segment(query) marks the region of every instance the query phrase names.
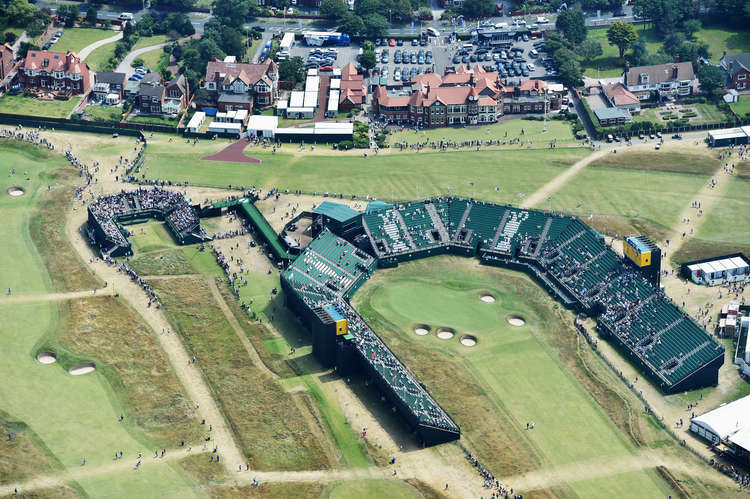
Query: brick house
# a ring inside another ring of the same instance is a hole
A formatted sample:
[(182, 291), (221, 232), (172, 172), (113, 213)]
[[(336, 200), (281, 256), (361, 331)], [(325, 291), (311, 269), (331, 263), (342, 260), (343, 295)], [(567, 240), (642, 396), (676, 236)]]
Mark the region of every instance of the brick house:
[(183, 74), (164, 85), (160, 84), (153, 85), (146, 83), (140, 85), (138, 96), (138, 109), (140, 113), (147, 114), (177, 114), (186, 107), (189, 97), (189, 85)]
[(95, 75), (95, 81), (93, 90), (94, 94), (94, 98), (98, 101), (106, 101), (109, 96), (116, 95), (118, 96), (117, 101), (119, 102), (124, 96), (127, 75), (125, 73), (111, 72), (97, 72)]
[(627, 64), (623, 76), (623, 83), (626, 89), (633, 94), (641, 101), (649, 99), (652, 92), (656, 92), (659, 98), (686, 96), (694, 94), (695, 78), (692, 62), (680, 62), (677, 56), (674, 63), (629, 68)]
[(726, 55), (726, 51), (720, 61), (720, 66), (727, 74), (727, 80), (726, 87), (740, 91), (750, 90), (750, 53), (731, 55)]
[(221, 112), (244, 109), (252, 112), (254, 106), (270, 106), (278, 96), (278, 67), (274, 61), (268, 60), (262, 63), (234, 63), (214, 60), (208, 62), (203, 87), (208, 94), (210, 103), (216, 104)]
[(15, 64), (13, 50), (9, 44), (5, 43), (0, 48), (0, 81), (4, 80), (8, 76), (12, 70)]
[(502, 85), (502, 114), (517, 114), (540, 113), (545, 112), (545, 102), (546, 100), (547, 112), (560, 109), (562, 101), (562, 93), (550, 91), (549, 86), (546, 81), (538, 80), (526, 80), (515, 86), (507, 85)]
[(91, 83), (91, 77), (90, 70), (87, 64), (81, 60), (79, 56), (72, 52), (61, 53), (36, 50), (29, 50), (19, 72), (20, 82), (25, 89), (51, 91), (66, 95), (84, 94), (89, 90)]
[(364, 77), (358, 73), (355, 66), (350, 62), (342, 68), (341, 75), (341, 83), (338, 109), (342, 112), (347, 112), (354, 108), (361, 109), (364, 103), (366, 94), (366, 89), (364, 83)]

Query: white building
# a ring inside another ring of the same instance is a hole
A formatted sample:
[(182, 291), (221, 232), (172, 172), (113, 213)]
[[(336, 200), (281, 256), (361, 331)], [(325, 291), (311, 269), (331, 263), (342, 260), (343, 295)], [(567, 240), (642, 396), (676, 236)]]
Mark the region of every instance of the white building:
[(254, 115), (248, 120), (247, 129), (247, 137), (267, 138), (272, 139), (274, 136), (275, 131), (278, 127), (278, 116), (270, 116)]
[(737, 441), (746, 444), (747, 438), (747, 432), (750, 428), (750, 396), (746, 396), (732, 402), (722, 405), (715, 409), (696, 417), (691, 420), (690, 430), (713, 444), (731, 443), (731, 437), (737, 435)]
[(204, 112), (198, 110), (192, 117), (189, 122), (187, 126), (187, 130), (192, 133), (197, 133), (200, 129), (204, 122), (206, 116)]
[(721, 285), (725, 283), (745, 281), (750, 277), (750, 264), (741, 257), (737, 256), (735, 257), (718, 259), (700, 263), (691, 264), (687, 266), (692, 281), (698, 284), (706, 284), (710, 286)]

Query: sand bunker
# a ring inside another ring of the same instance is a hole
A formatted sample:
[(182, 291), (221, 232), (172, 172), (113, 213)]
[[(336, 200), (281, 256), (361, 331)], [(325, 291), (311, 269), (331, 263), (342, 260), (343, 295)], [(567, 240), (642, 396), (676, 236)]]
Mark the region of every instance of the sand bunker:
[(8, 194), (13, 197), (16, 197), (21, 196), (25, 194), (25, 192), (22, 187), (15, 186), (7, 189)]
[(450, 339), (454, 336), (455, 332), (452, 328), (444, 327), (442, 327), (437, 330), (437, 337), (441, 339)]
[(87, 362), (89, 363), (84, 363), (70, 368), (68, 372), (72, 375), (76, 376), (77, 375), (81, 375), (90, 373), (95, 371), (95, 364), (91, 362)]
[(489, 294), (482, 294), (481, 296), (480, 294), (480, 299), (482, 302), (489, 303), (493, 303), (496, 301), (494, 296), (493, 296)]
[(415, 326), (414, 331), (416, 335), (423, 336), (429, 334), (430, 330), (430, 326), (429, 326), (425, 324), (419, 324)]
[(41, 363), (42, 364), (51, 364), (55, 362), (56, 362), (56, 354), (52, 352), (46, 351), (44, 352), (40, 352), (37, 356), (37, 361)]
[(475, 336), (466, 334), (466, 335), (461, 336), (460, 340), (461, 344), (468, 347), (472, 347), (476, 345), (477, 344), (477, 340)]
[(525, 325), (525, 319), (519, 316), (509, 316), (507, 319), (509, 324), (513, 326), (521, 326)]

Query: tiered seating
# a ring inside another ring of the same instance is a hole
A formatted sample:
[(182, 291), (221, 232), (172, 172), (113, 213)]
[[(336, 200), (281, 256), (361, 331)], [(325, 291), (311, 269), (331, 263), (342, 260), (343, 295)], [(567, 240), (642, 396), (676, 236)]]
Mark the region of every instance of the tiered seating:
[(482, 244), (486, 245), (490, 243), (494, 237), (498, 226), (505, 212), (506, 208), (498, 205), (488, 203), (474, 202), (464, 224), (464, 228), (473, 230), (472, 245), (478, 241)]
[(434, 202), (437, 211), (441, 218), (441, 219), (451, 238), (454, 239), (459, 224), (466, 210), (468, 203), (466, 200), (454, 198), (446, 198), (444, 199), (439, 199)]
[(385, 240), (390, 249), (390, 253), (399, 253), (413, 249), (406, 235), (400, 227), (399, 221), (394, 209), (386, 209), (364, 215), (363, 220), (367, 225), (372, 235), (375, 240)]
[(415, 249), (420, 249), (434, 245), (438, 242), (431, 236), (431, 232), (434, 228), (432, 220), (428, 213), (424, 202), (410, 203), (398, 209), (414, 244)]

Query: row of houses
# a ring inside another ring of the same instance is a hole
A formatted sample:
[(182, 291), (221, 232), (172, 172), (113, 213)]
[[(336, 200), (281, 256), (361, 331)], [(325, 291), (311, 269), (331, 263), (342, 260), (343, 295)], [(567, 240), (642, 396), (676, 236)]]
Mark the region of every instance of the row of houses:
[(395, 86), (376, 86), (373, 95), (373, 111), (388, 122), (414, 125), (422, 127), (441, 127), (455, 125), (477, 125), (497, 122), (498, 117), (507, 114), (543, 113), (560, 109), (564, 92), (563, 86), (539, 80), (527, 80), (515, 85), (504, 82), (496, 72), (488, 72), (478, 65), (473, 68), (461, 65), (456, 71), (440, 75), (433, 73), (418, 75), (409, 83)]

